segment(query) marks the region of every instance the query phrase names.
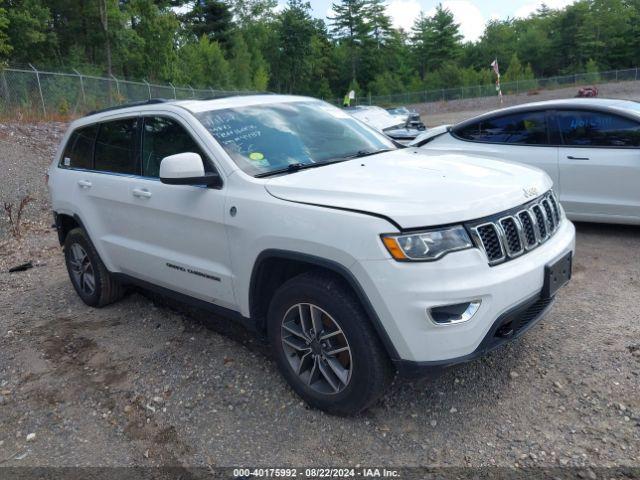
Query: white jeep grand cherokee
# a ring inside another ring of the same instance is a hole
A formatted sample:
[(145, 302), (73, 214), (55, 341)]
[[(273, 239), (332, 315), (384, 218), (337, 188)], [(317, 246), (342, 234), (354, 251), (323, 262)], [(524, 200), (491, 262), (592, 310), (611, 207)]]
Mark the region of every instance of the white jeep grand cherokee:
[(268, 338), (280, 370), (293, 389), (312, 406), (337, 414), (352, 414), (365, 408), (382, 394), (395, 374), (420, 375), (477, 357), (525, 332), (547, 312), (558, 288), (570, 278), (575, 232), (553, 193), (550, 178), (538, 169), (481, 158), (403, 148), (333, 106), (311, 98), (265, 95), (198, 101), (155, 101), (91, 114), (72, 123), (48, 174), (55, 220), (72, 284), (86, 305), (101, 307), (120, 298), (124, 285), (137, 284), (244, 322)]

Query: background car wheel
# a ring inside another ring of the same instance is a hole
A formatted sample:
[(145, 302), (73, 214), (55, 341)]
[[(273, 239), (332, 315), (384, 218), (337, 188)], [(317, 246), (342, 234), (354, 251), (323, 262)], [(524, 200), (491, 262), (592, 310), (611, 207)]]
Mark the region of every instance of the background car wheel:
[(123, 290), (121, 286), (106, 269), (83, 228), (75, 228), (68, 233), (65, 239), (64, 246), (65, 261), (71, 282), (78, 294), (85, 304), (95, 307), (101, 307), (116, 301), (122, 297)]
[(268, 316), (269, 339), (280, 371), (296, 393), (312, 406), (337, 415), (351, 415), (364, 410), (380, 397), (393, 378), (394, 372), (387, 355), (361, 305), (347, 284), (336, 276), (322, 272), (308, 272), (290, 279), (279, 288), (271, 301)]

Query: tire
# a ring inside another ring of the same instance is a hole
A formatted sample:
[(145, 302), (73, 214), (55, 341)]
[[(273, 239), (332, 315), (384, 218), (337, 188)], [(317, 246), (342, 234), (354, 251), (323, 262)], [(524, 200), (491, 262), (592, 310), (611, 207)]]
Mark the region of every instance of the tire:
[(78, 227), (71, 230), (66, 236), (64, 243), (64, 251), (66, 267), (72, 284), (83, 302), (90, 306), (100, 308), (116, 301), (122, 297), (123, 289), (121, 285), (108, 271), (100, 258), (88, 236), (83, 228)]
[[(337, 415), (354, 415), (369, 407), (382, 395), (393, 379), (395, 372), (381, 343), (359, 301), (346, 283), (337, 276), (320, 271), (299, 274), (285, 283), (276, 291), (270, 304), (267, 321), (269, 339), (279, 370), (296, 393), (312, 407)], [(313, 327), (319, 325), (310, 335), (302, 325)], [(324, 333), (316, 335), (318, 329)]]

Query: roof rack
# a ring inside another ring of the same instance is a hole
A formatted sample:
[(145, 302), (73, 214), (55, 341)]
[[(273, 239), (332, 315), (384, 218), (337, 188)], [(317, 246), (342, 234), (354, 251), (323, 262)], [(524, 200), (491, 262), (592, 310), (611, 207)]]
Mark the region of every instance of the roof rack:
[(148, 100), (133, 102), (104, 108), (95, 110), (89, 112), (84, 116), (87, 116), (110, 111), (126, 108), (146, 105), (150, 105), (170, 102), (174, 100), (172, 100), (161, 98), (152, 98)]

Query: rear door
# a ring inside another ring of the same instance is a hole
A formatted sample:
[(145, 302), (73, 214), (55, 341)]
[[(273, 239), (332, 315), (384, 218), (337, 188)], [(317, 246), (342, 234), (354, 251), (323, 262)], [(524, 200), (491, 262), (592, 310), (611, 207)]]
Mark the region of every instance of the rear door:
[(531, 165), (544, 170), (551, 178), (556, 186), (558, 179), (558, 148), (548, 129), (547, 112), (543, 110), (534, 110), (495, 115), (491, 117), (454, 127), (450, 134), (435, 138), (432, 142), (425, 144), (426, 148), (444, 148), (449, 150), (482, 155), (492, 158)]
[[(127, 248), (129, 241), (126, 221), (128, 205), (128, 182), (139, 175), (139, 164), (137, 152), (138, 120), (137, 116), (101, 122), (97, 127), (97, 137), (93, 143), (86, 140), (85, 150), (92, 153), (83, 168), (74, 172), (74, 188), (77, 194), (75, 200), (81, 219), (107, 268), (113, 271), (120, 271), (124, 261), (122, 251)], [(63, 156), (63, 163), (68, 160)]]
[(189, 126), (174, 114), (143, 116), (141, 123), (141, 175), (128, 182), (128, 189), (124, 196), (127, 202), (127, 235), (130, 241), (122, 254), (122, 271), (154, 284), (229, 308), (235, 308), (230, 261), (225, 225), (225, 190), (196, 186), (163, 184), (159, 180), (160, 163), (165, 156), (188, 152), (198, 153), (203, 159), (206, 171), (215, 171), (215, 166)]
[(564, 144), (560, 149), (560, 194), (562, 203), (565, 209), (573, 218), (596, 221), (600, 219), (633, 219), (640, 220), (640, 123), (632, 118), (604, 111), (574, 110), (558, 110), (554, 115)]

